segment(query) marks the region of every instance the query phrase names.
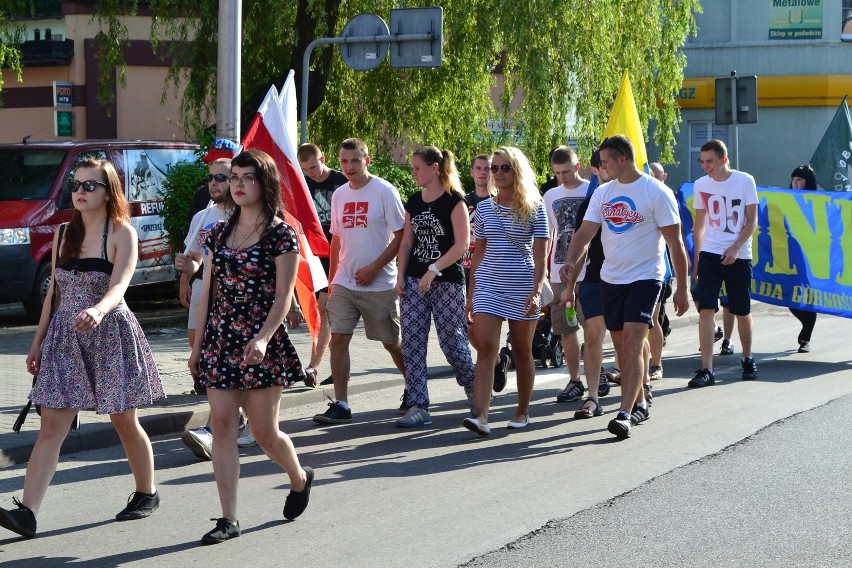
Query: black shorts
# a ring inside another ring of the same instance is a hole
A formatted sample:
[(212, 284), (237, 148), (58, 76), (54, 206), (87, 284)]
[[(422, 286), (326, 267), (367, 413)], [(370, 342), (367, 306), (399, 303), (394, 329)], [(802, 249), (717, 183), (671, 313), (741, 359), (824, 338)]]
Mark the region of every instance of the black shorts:
[(661, 293), (662, 284), (661, 280), (641, 280), (627, 284), (612, 284), (601, 281), (600, 288), (604, 311), (604, 318), (607, 329), (611, 331), (622, 331), (625, 322), (645, 323), (650, 328), (655, 326), (653, 315)]
[[(330, 267), (330, 257), (318, 257), (325, 273), (328, 279)], [(315, 292), (315, 297), (318, 298), (320, 293), (328, 293), (328, 286)]]
[(600, 282), (581, 282), (579, 287), (578, 300), (581, 307), (584, 319), (590, 319), (604, 315), (604, 310), (601, 298), (600, 286)]
[(699, 256), (698, 275), (698, 289), (696, 294), (699, 310), (708, 309), (718, 310), (718, 299), (723, 286), (728, 300), (727, 306), (733, 315), (749, 315), (751, 304), (750, 292), (752, 280), (752, 265), (750, 260), (744, 259), (738, 259), (732, 264), (724, 266), (721, 262), (721, 255), (705, 252), (701, 252)]

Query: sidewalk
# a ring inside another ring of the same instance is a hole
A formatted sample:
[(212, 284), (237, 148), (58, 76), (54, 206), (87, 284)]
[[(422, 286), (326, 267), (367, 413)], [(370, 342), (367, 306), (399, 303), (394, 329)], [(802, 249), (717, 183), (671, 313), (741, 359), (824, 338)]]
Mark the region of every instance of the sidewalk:
[[(187, 367), (189, 351), (183, 313), (177, 310), (165, 310), (140, 317), (160, 371), (167, 398), (155, 406), (139, 410), (140, 422), (150, 436), (167, 435), (206, 425), (209, 417), (209, 408), (206, 397), (186, 394), (193, 386)], [(20, 432), (12, 432), (12, 426), (25, 402), (30, 389), (31, 379), (25, 368), (25, 360), (32, 341), (32, 333), (19, 333), (4, 337), (0, 363), (0, 381), (3, 385), (0, 395), (0, 468), (27, 462), (37, 436), (40, 422), (33, 407)], [(350, 346), (353, 363), (349, 392), (356, 393), (395, 387), (402, 393), (404, 382), (384, 348), (377, 342), (365, 340), (360, 324)], [(107, 416), (87, 411), (81, 413), (81, 430), (70, 432), (61, 449), (62, 454), (102, 448), (118, 444), (118, 437)], [(300, 385), (283, 392), (282, 408), (313, 404), (317, 412), (324, 411), (326, 398), (334, 396), (332, 385), (312, 389)], [(439, 347), (433, 329), (428, 358), (430, 377), (449, 377), (452, 373)], [(310, 336), (304, 326), (291, 332), (291, 339), (302, 359), (306, 361), (311, 348)], [(696, 328), (698, 316), (693, 307), (682, 318), (671, 317), (672, 329)], [(330, 375), (327, 352), (317, 378), (321, 380)], [(753, 310), (770, 309), (768, 304), (754, 303)]]

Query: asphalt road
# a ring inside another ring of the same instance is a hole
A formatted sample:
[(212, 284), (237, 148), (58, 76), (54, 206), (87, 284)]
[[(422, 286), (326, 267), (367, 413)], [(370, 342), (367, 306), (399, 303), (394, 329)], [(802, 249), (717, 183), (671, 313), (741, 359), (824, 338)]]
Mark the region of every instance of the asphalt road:
[[(529, 429), (509, 432), (504, 427), (515, 402), (514, 380), (493, 402), (493, 436), (481, 439), (460, 426), (467, 409), (462, 392), (453, 379), (431, 380), (433, 425), (410, 431), (393, 427), (399, 387), (361, 392), (351, 397), (355, 423), (345, 426), (317, 427), (310, 416), (325, 409), (320, 402), (284, 407), (281, 427), (291, 435), (304, 463), (318, 472), (309, 510), (294, 523), (283, 522), (280, 511), (288, 488), (285, 476), (255, 448), (243, 451), (239, 509), (243, 537), (215, 547), (199, 547), (198, 540), (220, 514), (210, 463), (196, 461), (175, 435), (154, 438), (154, 449), (162, 507), (149, 519), (126, 524), (111, 520), (134, 488), (120, 446), (63, 456), (39, 517), (39, 538), (25, 541), (0, 534), (0, 566), (239, 566), (461, 566), (558, 566), (580, 564), (671, 566), (849, 566), (852, 507), (849, 444), (843, 433), (852, 409), (852, 376), (847, 346), (852, 320), (819, 317), (811, 354), (795, 354), (796, 322), (785, 309), (770, 309), (755, 316), (759, 381), (741, 383), (737, 356), (716, 358), (718, 385), (695, 391), (684, 387), (698, 365), (695, 329), (676, 329), (666, 349), (665, 378), (656, 384), (652, 417), (623, 442), (605, 432), (617, 402), (618, 388), (604, 402), (608, 415), (580, 422), (570, 418), (578, 404), (553, 401), (565, 382), (564, 368), (539, 370)], [(0, 469), (0, 503), (7, 507), (22, 488), (24, 466)]]

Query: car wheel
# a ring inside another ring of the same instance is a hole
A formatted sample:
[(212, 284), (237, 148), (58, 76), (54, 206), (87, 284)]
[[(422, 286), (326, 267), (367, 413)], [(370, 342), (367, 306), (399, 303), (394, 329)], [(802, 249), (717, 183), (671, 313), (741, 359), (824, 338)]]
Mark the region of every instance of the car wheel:
[(29, 319), (37, 322), (41, 314), (43, 304), (51, 284), (51, 266), (48, 261), (37, 270), (32, 292), (29, 298), (23, 302), (25, 311)]

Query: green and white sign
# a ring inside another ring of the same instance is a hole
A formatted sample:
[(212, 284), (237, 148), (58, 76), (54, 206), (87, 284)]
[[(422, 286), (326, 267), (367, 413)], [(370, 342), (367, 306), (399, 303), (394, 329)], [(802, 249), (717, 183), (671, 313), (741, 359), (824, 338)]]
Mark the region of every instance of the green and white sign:
[(58, 137), (73, 137), (73, 111), (55, 111), (55, 135)]
[(823, 0), (770, 0), (769, 29), (769, 40), (806, 39), (822, 39)]

